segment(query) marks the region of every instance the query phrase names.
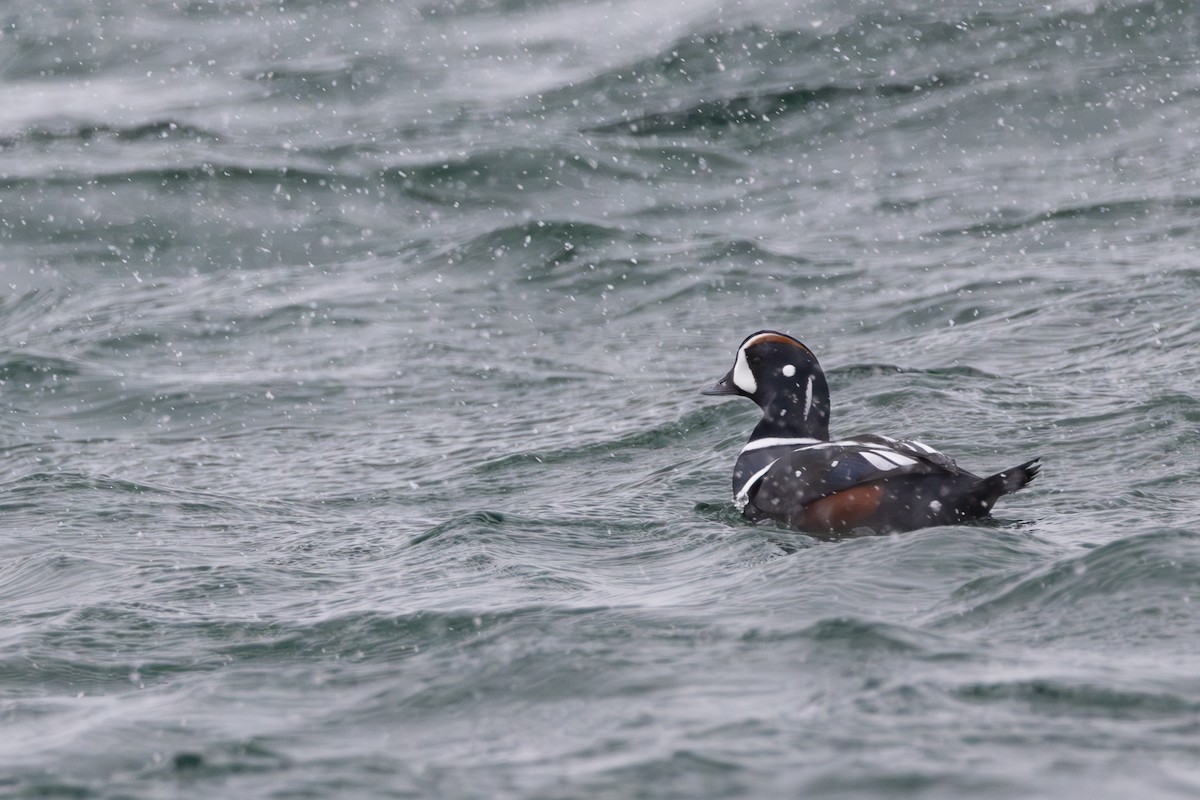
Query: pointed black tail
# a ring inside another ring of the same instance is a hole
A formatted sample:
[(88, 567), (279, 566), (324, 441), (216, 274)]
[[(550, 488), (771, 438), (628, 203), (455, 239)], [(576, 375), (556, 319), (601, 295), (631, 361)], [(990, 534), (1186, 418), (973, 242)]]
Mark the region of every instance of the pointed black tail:
[(1003, 495), (1018, 491), (1032, 481), (1039, 473), (1041, 467), (1039, 457), (1012, 468), (988, 477), (981, 481), (982, 499), (988, 509)]

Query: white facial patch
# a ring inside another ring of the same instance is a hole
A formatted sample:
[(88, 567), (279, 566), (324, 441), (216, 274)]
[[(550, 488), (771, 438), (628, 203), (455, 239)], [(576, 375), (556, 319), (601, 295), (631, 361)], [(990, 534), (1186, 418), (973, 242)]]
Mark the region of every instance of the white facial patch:
[(733, 380), (735, 385), (741, 390), (749, 395), (753, 395), (757, 389), (757, 383), (755, 378), (749, 367), (746, 354), (746, 348), (744, 345), (738, 352), (733, 373)]
[(793, 364), (788, 364), (783, 366), (781, 370), (783, 375), (786, 377), (793, 377), (796, 373), (796, 368)]

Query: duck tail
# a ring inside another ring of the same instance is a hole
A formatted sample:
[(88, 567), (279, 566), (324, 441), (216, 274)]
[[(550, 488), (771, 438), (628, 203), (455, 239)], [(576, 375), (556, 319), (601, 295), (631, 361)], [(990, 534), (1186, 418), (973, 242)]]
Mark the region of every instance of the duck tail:
[(1041, 466), (1039, 457), (981, 480), (982, 496), (988, 508), (1001, 496), (1018, 491), (1036, 478), (1040, 471)]

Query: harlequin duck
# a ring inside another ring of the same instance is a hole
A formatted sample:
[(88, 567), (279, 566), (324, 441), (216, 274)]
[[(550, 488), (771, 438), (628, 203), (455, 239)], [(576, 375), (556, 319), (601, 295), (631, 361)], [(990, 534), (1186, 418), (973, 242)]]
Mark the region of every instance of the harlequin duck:
[(734, 501), (745, 517), (754, 521), (770, 519), (805, 532), (843, 534), (864, 528), (883, 534), (986, 517), (999, 497), (1021, 489), (1039, 473), (1039, 458), (983, 479), (962, 469), (949, 457), (920, 442), (872, 434), (831, 441), (829, 435), (830, 398), (826, 378), (814, 354), (796, 338), (774, 331), (759, 331), (746, 338), (739, 347), (733, 368), (717, 382), (702, 389), (705, 395), (740, 395), (756, 402), (764, 414), (736, 461), (733, 477)]

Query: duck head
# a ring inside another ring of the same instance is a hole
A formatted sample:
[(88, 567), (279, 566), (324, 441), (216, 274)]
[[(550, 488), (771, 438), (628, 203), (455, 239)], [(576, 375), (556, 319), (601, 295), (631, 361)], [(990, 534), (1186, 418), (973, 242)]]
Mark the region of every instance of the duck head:
[(702, 394), (715, 396), (736, 395), (750, 398), (762, 409), (763, 417), (753, 436), (803, 437), (827, 440), (830, 406), (828, 385), (822, 369), (812, 351), (797, 339), (776, 331), (764, 330), (751, 334), (739, 345), (733, 366), (722, 378), (702, 389)]

